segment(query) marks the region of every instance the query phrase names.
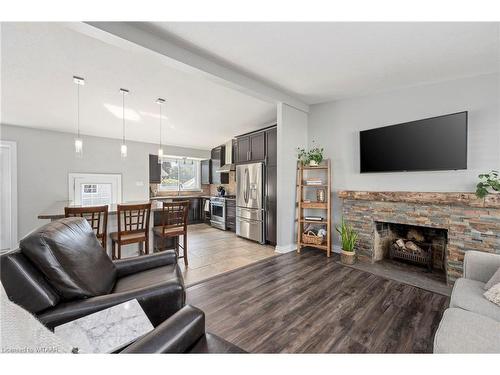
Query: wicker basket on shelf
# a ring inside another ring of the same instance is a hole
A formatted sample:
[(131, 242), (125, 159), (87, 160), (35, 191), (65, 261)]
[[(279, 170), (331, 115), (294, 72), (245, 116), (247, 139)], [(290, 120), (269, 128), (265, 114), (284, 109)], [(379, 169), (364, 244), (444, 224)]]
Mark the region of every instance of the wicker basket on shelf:
[(313, 231), (308, 231), (302, 234), (302, 242), (305, 244), (319, 245), (323, 244), (324, 240), (325, 239), (321, 236), (317, 236)]

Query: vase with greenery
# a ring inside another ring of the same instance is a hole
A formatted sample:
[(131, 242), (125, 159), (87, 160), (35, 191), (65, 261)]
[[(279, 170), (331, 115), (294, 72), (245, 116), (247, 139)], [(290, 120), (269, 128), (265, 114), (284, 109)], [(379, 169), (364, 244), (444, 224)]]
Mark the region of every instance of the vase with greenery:
[(350, 224), (348, 224), (343, 217), (340, 224), (336, 226), (336, 230), (340, 236), (342, 246), (341, 257), (341, 262), (345, 264), (354, 264), (355, 260), (355, 246), (358, 240), (358, 234)]
[[(312, 147), (308, 152), (305, 148), (297, 147), (297, 157), (300, 162), (304, 165), (314, 166), (318, 166), (324, 159), (323, 155), (324, 149), (319, 147)], [(314, 140), (312, 145), (314, 146)]]
[(479, 175), (480, 182), (476, 185), (476, 197), (483, 198), (487, 195), (491, 193), (496, 193), (500, 192), (500, 183), (499, 172), (493, 169), (491, 172)]

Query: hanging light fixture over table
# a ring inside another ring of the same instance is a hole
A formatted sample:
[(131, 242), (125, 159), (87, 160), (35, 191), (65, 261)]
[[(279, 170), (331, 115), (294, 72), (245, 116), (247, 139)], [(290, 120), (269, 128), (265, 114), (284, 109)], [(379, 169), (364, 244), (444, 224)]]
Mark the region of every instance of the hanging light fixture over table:
[(158, 98), (155, 102), (159, 105), (160, 111), (160, 136), (159, 140), (158, 159), (158, 163), (160, 164), (162, 163), (162, 159), (164, 156), (164, 154), (162, 146), (162, 107), (165, 102), (166, 101), (162, 98)]
[(125, 96), (129, 94), (129, 90), (121, 88), (120, 87), (120, 92), (122, 95), (122, 143), (120, 148), (121, 158), (124, 159), (127, 157), (127, 146), (125, 142)]
[(80, 134), (80, 96), (79, 92), (80, 86), (81, 86), (85, 85), (85, 81), (83, 77), (73, 76), (73, 81), (76, 85), (77, 89), (77, 131), (76, 136), (74, 142), (75, 152), (75, 156), (79, 158), (83, 157), (83, 141)]

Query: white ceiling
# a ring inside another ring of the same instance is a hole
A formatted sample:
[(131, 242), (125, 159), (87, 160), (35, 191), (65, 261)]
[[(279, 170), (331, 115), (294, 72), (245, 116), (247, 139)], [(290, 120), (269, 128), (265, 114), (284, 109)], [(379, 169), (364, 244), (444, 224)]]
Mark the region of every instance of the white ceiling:
[(158, 96), (167, 99), (166, 118), (164, 122), (164, 143), (204, 149), (209, 149), (226, 141), (235, 135), (260, 128), (276, 118), (276, 105), (262, 101), (204, 79), (175, 69), (166, 65), (152, 55), (124, 50), (79, 33), (63, 24), (51, 23), (3, 23), (1, 36), (2, 46), (2, 123), (7, 124), (71, 132), (76, 131), (76, 87), (72, 80), (73, 75), (83, 76), (87, 82), (80, 92), (81, 102), (81, 130), (83, 134), (114, 138), (121, 138), (121, 98), (119, 87), (129, 89), (131, 93), (126, 98), (127, 115), (126, 132), (127, 139), (156, 143), (159, 139), (159, 106), (153, 102)]
[(155, 32), (259, 78), (310, 104), (385, 91), (421, 84), (441, 81), (498, 71), (500, 58), (499, 45), (500, 23), (305, 23), (171, 23), (160, 22), (144, 25)]

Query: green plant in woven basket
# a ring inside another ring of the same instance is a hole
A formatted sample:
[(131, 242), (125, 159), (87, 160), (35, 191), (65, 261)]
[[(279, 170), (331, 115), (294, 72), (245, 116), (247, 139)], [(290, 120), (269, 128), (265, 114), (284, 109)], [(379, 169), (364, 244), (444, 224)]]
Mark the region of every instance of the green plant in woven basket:
[(345, 222), (343, 217), (340, 224), (336, 226), (336, 230), (340, 235), (342, 246), (342, 250), (349, 252), (353, 252), (356, 244), (358, 240), (358, 234), (351, 225)]
[(493, 169), (491, 172), (479, 175), (480, 182), (476, 185), (476, 197), (483, 198), (491, 192), (491, 190), (498, 192), (500, 192), (500, 185), (499, 172)]

